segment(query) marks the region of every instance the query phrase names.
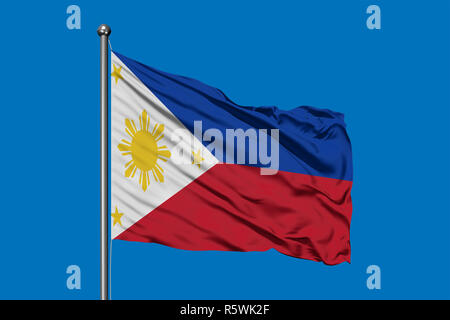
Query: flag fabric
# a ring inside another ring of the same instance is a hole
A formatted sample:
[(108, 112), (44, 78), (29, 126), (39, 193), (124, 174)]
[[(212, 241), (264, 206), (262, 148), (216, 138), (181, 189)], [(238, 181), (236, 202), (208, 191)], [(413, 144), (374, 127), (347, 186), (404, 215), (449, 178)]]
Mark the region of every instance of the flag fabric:
[(352, 211), (351, 190), (353, 177), (351, 146), (342, 114), (325, 109), (298, 107), (291, 110), (282, 110), (275, 107), (246, 107), (235, 104), (219, 90), (193, 79), (162, 72), (114, 52), (112, 56), (111, 107), (111, 229), (112, 239), (156, 243), (184, 250), (257, 251), (274, 249), (286, 255), (322, 262), (333, 265), (350, 260), (350, 224)]

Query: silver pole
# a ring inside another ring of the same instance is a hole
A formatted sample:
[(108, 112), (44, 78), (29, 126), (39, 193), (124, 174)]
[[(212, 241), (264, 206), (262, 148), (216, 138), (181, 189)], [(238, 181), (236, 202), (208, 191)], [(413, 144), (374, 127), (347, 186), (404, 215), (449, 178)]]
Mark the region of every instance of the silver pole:
[(108, 300), (108, 78), (108, 39), (112, 29), (107, 25), (103, 24), (98, 27), (97, 33), (100, 37), (100, 81), (101, 93), (100, 97), (101, 111), (101, 207), (101, 223), (101, 237), (100, 241), (101, 251), (101, 259), (100, 263), (101, 267), (100, 274), (101, 300)]

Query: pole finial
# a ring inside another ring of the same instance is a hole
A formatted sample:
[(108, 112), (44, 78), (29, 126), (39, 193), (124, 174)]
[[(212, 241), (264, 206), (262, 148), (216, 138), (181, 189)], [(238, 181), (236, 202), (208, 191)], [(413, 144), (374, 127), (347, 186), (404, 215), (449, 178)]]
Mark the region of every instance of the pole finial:
[(108, 25), (104, 24), (103, 24), (99, 26), (97, 30), (98, 35), (101, 36), (105, 35), (108, 36), (111, 34), (111, 29)]

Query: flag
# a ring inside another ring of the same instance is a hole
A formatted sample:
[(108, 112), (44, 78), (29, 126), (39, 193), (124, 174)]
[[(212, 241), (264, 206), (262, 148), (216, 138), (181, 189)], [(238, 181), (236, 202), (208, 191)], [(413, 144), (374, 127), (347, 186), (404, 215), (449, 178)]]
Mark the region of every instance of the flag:
[(112, 56), (111, 77), (111, 231), (113, 239), (155, 243), (186, 250), (261, 251), (273, 249), (290, 256), (322, 262), (332, 265), (350, 260), (350, 238), (352, 170), (351, 145), (346, 132), (343, 114), (328, 110), (309, 107), (299, 107), (289, 110), (282, 110), (275, 107), (252, 107), (236, 105), (220, 91), (193, 79), (160, 71), (114, 52)]

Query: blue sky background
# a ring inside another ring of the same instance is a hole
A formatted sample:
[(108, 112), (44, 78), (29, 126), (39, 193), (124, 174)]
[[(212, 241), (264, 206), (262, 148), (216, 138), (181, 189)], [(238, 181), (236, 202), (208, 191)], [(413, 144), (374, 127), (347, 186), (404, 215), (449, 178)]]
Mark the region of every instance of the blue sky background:
[[(344, 113), (353, 147), (354, 169), (352, 239), (352, 263), (331, 267), (318, 263), (285, 256), (274, 251), (251, 253), (182, 251), (153, 244), (113, 242), (112, 263), (112, 299), (266, 299), (351, 298), (363, 299), (420, 298), (450, 298), (450, 212), (449, 193), (450, 134), (450, 1), (364, 1), (142, 1), (109, 1), (8, 2), (1, 4), (0, 28), (2, 32), (1, 71), (2, 153), (0, 259), (0, 298), (54, 299), (98, 299), (99, 293), (99, 41), (96, 31), (99, 24), (108, 23), (112, 28), (111, 44), (114, 50), (162, 70), (195, 78), (221, 89), (235, 102), (244, 105), (275, 105), (287, 109), (302, 105), (328, 108)], [(366, 267), (372, 264), (380, 265), (382, 275), (382, 290), (372, 292), (366, 288)], [(382, 14), (382, 29), (374, 32), (366, 28), (366, 8), (371, 4), (380, 5)], [(66, 288), (66, 267), (72, 264), (80, 265), (82, 275), (82, 289), (71, 291)], [(71, 3), (81, 6), (82, 29), (73, 31), (66, 29), (66, 9)]]

